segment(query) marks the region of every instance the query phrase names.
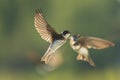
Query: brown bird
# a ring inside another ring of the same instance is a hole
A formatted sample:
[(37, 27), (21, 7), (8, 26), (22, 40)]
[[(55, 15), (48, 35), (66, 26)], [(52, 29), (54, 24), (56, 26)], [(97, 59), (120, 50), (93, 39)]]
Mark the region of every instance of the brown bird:
[(95, 49), (102, 49), (112, 46), (116, 45), (115, 44), (109, 41), (94, 37), (83, 37), (78, 34), (79, 35), (74, 35), (70, 37), (70, 44), (73, 50), (77, 52), (78, 53), (77, 60), (87, 61), (91, 66), (95, 66), (95, 64), (89, 55), (88, 49), (92, 48)]
[(55, 54), (55, 51), (61, 47), (66, 41), (70, 36), (70, 32), (67, 30), (65, 30), (61, 33), (60, 34), (55, 31), (56, 30), (52, 28), (45, 19), (42, 12), (40, 10), (36, 10), (36, 13), (34, 19), (34, 24), (36, 29), (40, 35), (42, 39), (43, 39), (50, 43), (50, 46), (49, 47), (41, 59), (41, 61), (45, 61), (46, 64), (49, 62), (53, 55), (54, 52)]

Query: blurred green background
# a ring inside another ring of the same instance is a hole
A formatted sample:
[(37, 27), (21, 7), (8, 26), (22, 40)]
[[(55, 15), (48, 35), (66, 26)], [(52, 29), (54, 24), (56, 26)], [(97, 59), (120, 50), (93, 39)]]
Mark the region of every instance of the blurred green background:
[[(119, 80), (120, 78), (120, 0), (25, 0), (0, 0), (0, 80)], [(96, 67), (94, 68), (90, 66), (87, 62), (77, 61), (76, 60), (77, 53), (74, 52), (70, 47), (68, 42), (61, 48), (57, 51), (61, 54), (63, 58), (63, 62), (60, 66), (53, 70), (49, 70), (43, 63), (39, 62), (40, 57), (44, 54), (49, 45), (47, 42), (41, 39), (34, 26), (34, 21), (35, 9), (40, 9), (40, 7), (43, 11), (44, 15), (49, 23), (50, 24), (55, 28), (57, 32), (60, 32), (66, 29), (71, 31), (72, 34), (78, 34), (78, 33), (84, 36), (90, 36), (99, 37), (114, 42), (117, 46), (101, 50), (90, 50), (91, 56), (95, 62), (96, 63)]]

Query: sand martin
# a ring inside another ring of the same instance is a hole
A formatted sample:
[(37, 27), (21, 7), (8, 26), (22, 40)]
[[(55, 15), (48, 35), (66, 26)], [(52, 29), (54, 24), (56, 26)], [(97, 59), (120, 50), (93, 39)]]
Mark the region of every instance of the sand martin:
[(42, 12), (40, 10), (36, 10), (35, 16), (34, 19), (34, 24), (36, 29), (40, 35), (42, 39), (43, 39), (50, 43), (49, 47), (41, 59), (41, 61), (43, 61), (47, 64), (50, 60), (52, 57), (53, 53), (55, 53), (55, 51), (61, 47), (66, 41), (70, 36), (70, 32), (67, 30), (65, 30), (61, 33), (60, 34), (55, 31), (56, 30), (52, 28), (45, 19), (45, 17), (44, 17)]
[(94, 37), (83, 37), (78, 34), (79, 35), (74, 35), (70, 37), (70, 44), (73, 50), (74, 50), (78, 53), (77, 60), (87, 61), (91, 66), (95, 66), (95, 63), (94, 62), (89, 55), (88, 49), (92, 48), (95, 49), (102, 49), (112, 46), (116, 45), (115, 44), (109, 41)]

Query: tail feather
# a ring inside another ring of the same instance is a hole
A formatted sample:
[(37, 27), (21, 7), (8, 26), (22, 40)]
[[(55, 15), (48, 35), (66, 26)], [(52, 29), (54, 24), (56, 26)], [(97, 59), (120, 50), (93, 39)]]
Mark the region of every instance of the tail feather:
[(96, 66), (93, 60), (89, 57), (88, 59), (88, 63), (92, 66), (95, 67)]
[(92, 66), (95, 67), (95, 64), (93, 60), (89, 57), (84, 55), (78, 54), (77, 58), (75, 59), (79, 60), (86, 61)]
[(41, 59), (41, 61), (44, 61), (46, 65), (48, 62), (49, 62), (52, 57), (51, 50), (49, 47), (48, 49)]
[(83, 56), (79, 54), (78, 55), (76, 58), (78, 60), (83, 60)]
[(49, 55), (43, 55), (43, 58), (42, 56), (41, 61), (46, 61), (46, 60), (48, 56)]
[(44, 61), (46, 65), (47, 64), (48, 64), (52, 58), (53, 54), (49, 54), (44, 56), (41, 58), (41, 61)]

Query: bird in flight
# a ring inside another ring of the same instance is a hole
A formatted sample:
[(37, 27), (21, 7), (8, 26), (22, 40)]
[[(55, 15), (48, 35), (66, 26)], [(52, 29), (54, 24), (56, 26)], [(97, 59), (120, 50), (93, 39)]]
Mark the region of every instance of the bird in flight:
[(38, 9), (38, 11), (37, 9), (35, 14), (34, 21), (34, 25), (36, 29), (40, 35), (42, 39), (43, 39), (49, 43), (50, 43), (50, 44), (47, 50), (41, 59), (41, 61), (43, 61), (47, 64), (51, 59), (56, 50), (58, 50), (62, 45), (63, 47), (63, 45), (70, 36), (71, 35), (69, 31), (67, 30), (65, 30), (59, 34), (59, 33), (56, 32), (54, 28), (51, 27), (45, 19), (45, 17), (44, 17), (42, 12)]
[(78, 54), (77, 58), (76, 59), (78, 60), (87, 61), (90, 65), (95, 67), (95, 63), (94, 62), (89, 55), (88, 49), (92, 48), (95, 49), (102, 49), (112, 46), (116, 45), (115, 44), (109, 41), (94, 37), (87, 37), (81, 36), (78, 34), (76, 35), (74, 35), (70, 37), (70, 44), (73, 50), (77, 52)]

